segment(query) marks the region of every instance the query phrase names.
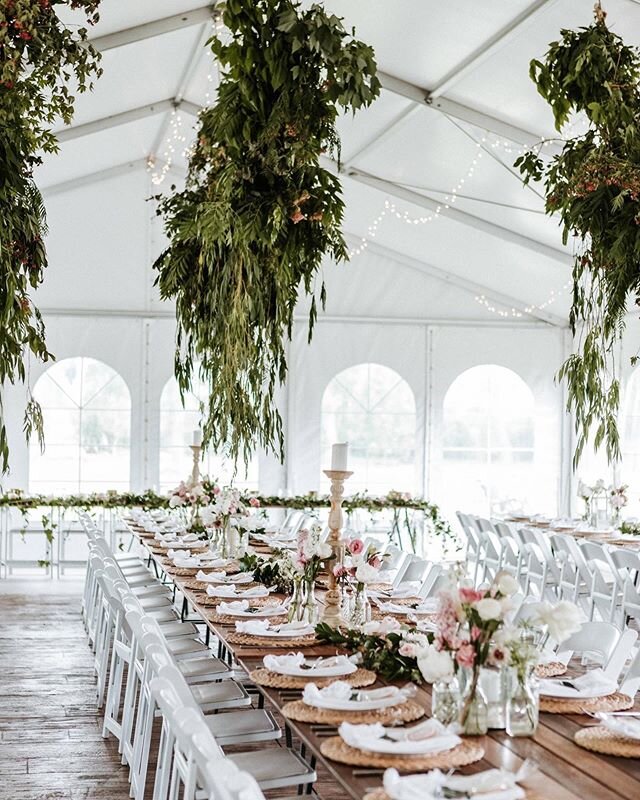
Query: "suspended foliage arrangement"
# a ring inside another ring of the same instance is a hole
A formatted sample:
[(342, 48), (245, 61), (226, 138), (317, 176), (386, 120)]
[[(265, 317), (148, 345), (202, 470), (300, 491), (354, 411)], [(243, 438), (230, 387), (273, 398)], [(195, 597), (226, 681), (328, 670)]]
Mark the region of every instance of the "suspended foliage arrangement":
[[(300, 289), (312, 297), (309, 324), (310, 338), (316, 314), (315, 280), (325, 253), (338, 262), (348, 257), (340, 227), (343, 211), (339, 178), (320, 166), (320, 155), (339, 149), (335, 124), (340, 109), (356, 110), (371, 103), (380, 91), (372, 48), (347, 35), (338, 17), (327, 14), (318, 4), (305, 11), (296, 0), (227, 0), (223, 18), (227, 31), (210, 44), (223, 69), (216, 106), (201, 112), (196, 145), (191, 156), (185, 190), (162, 200), (159, 206), (171, 244), (155, 263), (162, 298), (175, 298), (178, 327), (175, 370), (182, 393), (190, 390), (199, 373), (209, 388), (203, 431), (204, 443), (220, 449), (226, 446), (233, 460), (241, 452), (247, 460), (256, 443), (283, 454), (282, 422), (272, 400), (276, 386), (284, 381), (287, 369), (285, 339), (291, 336), (294, 310)], [(324, 284), (318, 293), (324, 305)]]
[[(55, 11), (55, 5), (85, 10), (88, 23), (97, 22), (97, 10), (100, 0), (7, 0), (0, 4), (0, 450), (1, 472), (7, 472), (9, 452), (2, 405), (2, 386), (27, 379), (26, 363), (31, 354), (45, 362), (52, 357), (46, 347), (42, 317), (28, 294), (42, 282), (47, 262), (43, 240), (46, 233), (46, 218), (41, 196), (33, 180), (32, 171), (41, 161), (41, 153), (54, 153), (58, 146), (50, 127), (57, 118), (68, 124), (72, 118), (74, 99), (68, 87), (72, 80), (77, 92), (90, 88), (92, 78), (99, 74), (98, 55), (86, 44), (87, 29), (70, 30), (61, 23)], [(28, 438), (35, 431), (43, 445), (42, 415), (38, 404), (28, 392), (23, 428)]]
[(539, 91), (552, 108), (557, 131), (561, 131), (573, 113), (583, 112), (591, 123), (586, 133), (565, 141), (561, 153), (546, 165), (536, 152), (528, 152), (516, 161), (526, 181), (545, 179), (547, 213), (560, 215), (565, 244), (573, 234), (580, 244), (573, 268), (573, 298), (570, 321), (577, 349), (562, 366), (558, 376), (568, 382), (568, 409), (575, 413), (577, 440), (574, 462), (575, 467), (592, 432), (596, 450), (604, 443), (610, 462), (620, 454), (617, 414), (619, 406), (619, 383), (616, 370), (615, 347), (623, 332), (629, 300), (640, 303), (640, 54), (607, 28), (604, 13), (597, 3), (595, 23), (587, 28), (561, 31), (561, 40), (551, 44), (544, 62), (532, 60), (530, 74)]

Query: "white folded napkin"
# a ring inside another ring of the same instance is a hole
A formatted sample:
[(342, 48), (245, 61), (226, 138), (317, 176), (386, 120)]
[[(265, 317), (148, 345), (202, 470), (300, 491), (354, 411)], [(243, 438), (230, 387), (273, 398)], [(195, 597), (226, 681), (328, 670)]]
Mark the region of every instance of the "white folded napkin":
[(384, 600), (403, 599), (416, 596), (416, 593), (419, 588), (419, 584), (414, 584), (413, 582), (409, 585), (402, 585), (398, 588), (387, 591), (379, 590), (372, 590), (368, 591), (369, 596)]
[(520, 800), (525, 797), (525, 792), (517, 783), (518, 776), (504, 770), (493, 769), (471, 775), (462, 775), (448, 776), (438, 770), (428, 772), (402, 776), (394, 769), (386, 769), (383, 778), (383, 785), (386, 793), (393, 800), (435, 800), (442, 796), (441, 791), (445, 786), (456, 791), (465, 791), (470, 799), (479, 795), (479, 800)]
[(274, 616), (286, 614), (288, 610), (286, 606), (281, 603), (275, 603), (272, 605), (261, 606), (257, 611), (250, 611), (251, 606), (248, 600), (238, 600), (227, 603), (225, 602), (220, 603), (216, 608), (217, 613), (225, 615), (246, 615), (251, 614), (257, 616)]
[(205, 592), (210, 596), (228, 598), (259, 598), (269, 596), (269, 589), (263, 586), (256, 586), (244, 590), (238, 591), (235, 584), (230, 585), (208, 585)]
[(597, 715), (605, 727), (618, 735), (636, 740), (640, 740), (640, 716), (634, 716), (623, 713), (618, 714), (601, 712)]
[(401, 689), (395, 686), (391, 686), (370, 690), (357, 690), (345, 681), (336, 680), (324, 688), (320, 688), (314, 683), (310, 683), (305, 686), (302, 700), (309, 705), (316, 705), (328, 700), (348, 701), (354, 693), (358, 695), (358, 701), (365, 701), (388, 700), (396, 699), (397, 703), (403, 702), (409, 696), (415, 692), (415, 687), (410, 688), (406, 687)]
[[(254, 582), (251, 573), (241, 573), (232, 575), (228, 575), (222, 570), (210, 573), (206, 573), (201, 570), (194, 576), (198, 580), (204, 582), (209, 582), (223, 585), (238, 584), (236, 585)], [(206, 567), (210, 567), (210, 565), (207, 561)]]
[(293, 668), (300, 667), (305, 661), (304, 653), (298, 652), (284, 655), (266, 655), (263, 659), (263, 664), (265, 668), (274, 671), (278, 671), (283, 668)]
[(201, 562), (198, 556), (186, 556), (180, 553), (177, 553), (172, 560), (175, 567), (180, 568), (195, 568), (201, 566)]
[(277, 624), (272, 626), (268, 619), (259, 619), (243, 622), (238, 620), (235, 624), (236, 632), (242, 633), (246, 633), (258, 636), (273, 633), (285, 634), (293, 637), (310, 635), (314, 633), (315, 629), (313, 625), (297, 622)]
[(167, 555), (171, 560), (175, 560), (176, 558), (183, 559), (187, 559), (191, 557), (191, 551), (185, 545), (185, 548), (181, 548), (178, 542), (175, 546), (168, 550)]
[[(605, 675), (602, 669), (594, 669), (577, 678), (541, 679), (540, 684), (540, 694), (550, 696), (570, 699), (574, 698), (578, 699), (611, 694), (617, 690), (617, 682)], [(563, 684), (563, 680), (570, 682), (575, 688)]]
[(457, 735), (448, 732), (447, 728), (435, 719), (430, 719), (419, 725), (403, 729), (387, 728), (379, 723), (358, 725), (342, 722), (339, 728), (339, 733), (341, 737), (348, 745), (357, 749), (373, 752), (381, 752), (411, 754), (424, 754), (452, 749), (462, 741)]
[[(209, 550), (199, 555), (202, 560), (207, 562), (207, 566), (219, 567), (223, 567), (229, 565), (233, 561), (230, 559), (220, 559), (216, 553)], [(224, 564), (217, 563), (224, 561)]]

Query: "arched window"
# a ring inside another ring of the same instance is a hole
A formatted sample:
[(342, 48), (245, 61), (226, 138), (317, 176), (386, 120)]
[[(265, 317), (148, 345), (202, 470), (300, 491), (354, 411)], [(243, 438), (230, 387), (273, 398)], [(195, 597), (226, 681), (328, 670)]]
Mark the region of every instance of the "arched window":
[[(192, 453), (188, 446), (192, 444), (193, 431), (199, 427), (201, 417), (200, 402), (206, 398), (206, 386), (199, 381), (194, 392), (190, 392), (185, 395), (183, 407), (177, 380), (173, 377), (168, 380), (163, 389), (160, 402), (160, 449), (159, 458), (161, 491), (169, 490), (190, 476), (192, 468)], [(232, 463), (222, 455), (207, 452), (201, 464), (201, 473), (216, 479), (224, 485), (232, 482), (237, 488), (258, 489), (258, 460), (256, 454), (252, 458), (246, 470), (242, 458), (235, 477)]]
[(443, 447), (443, 473), (438, 480), (443, 494), (435, 499), (449, 510), (454, 508), (486, 515), (521, 507), (527, 504), (534, 471), (534, 434), (535, 422), (534, 397), (529, 387), (516, 373), (504, 367), (493, 365), (480, 365), (467, 370), (457, 377), (450, 386), (444, 398), (442, 439)]
[[(638, 495), (639, 486), (637, 477), (640, 470), (640, 369), (636, 369), (631, 375), (624, 391), (622, 423), (620, 427), (622, 458), (619, 468), (618, 482), (629, 484), (630, 488), (628, 493), (629, 504), (622, 512), (623, 516), (638, 516), (640, 512), (640, 499)], [(606, 472), (600, 477), (607, 478)]]
[[(416, 465), (416, 417), (414, 396), (410, 387), (393, 369), (374, 363), (366, 363), (351, 367), (341, 372), (330, 381), (323, 394), (321, 412), (321, 464), (323, 469), (329, 467), (331, 443), (342, 441), (349, 441), (349, 467), (355, 473), (346, 486), (349, 493), (365, 489), (373, 493), (384, 493), (392, 489), (415, 493), (418, 488), (418, 473)], [(321, 484), (324, 489), (329, 485), (325, 475), (321, 472)]]
[(46, 451), (41, 455), (38, 444), (32, 441), (30, 448), (29, 484), (31, 492), (64, 493), (103, 491), (110, 489), (127, 490), (130, 484), (130, 437), (131, 403), (129, 390), (123, 378), (109, 366), (93, 358), (75, 357), (62, 360), (52, 365), (36, 382), (33, 393), (43, 410)]

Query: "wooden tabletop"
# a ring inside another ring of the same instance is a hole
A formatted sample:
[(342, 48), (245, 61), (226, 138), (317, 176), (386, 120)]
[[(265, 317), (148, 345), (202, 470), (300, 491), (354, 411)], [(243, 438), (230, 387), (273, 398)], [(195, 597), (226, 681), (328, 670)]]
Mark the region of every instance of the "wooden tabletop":
[[(527, 783), (528, 797), (542, 800), (640, 800), (640, 760), (598, 755), (577, 746), (573, 740), (574, 732), (595, 722), (585, 715), (565, 715), (541, 713), (539, 727), (534, 737), (511, 738), (503, 731), (495, 730), (480, 738), (486, 754), (482, 760), (459, 771), (468, 774), (491, 768), (502, 768), (516, 772), (526, 758), (533, 759), (540, 768)], [(337, 735), (337, 731), (324, 725), (287, 721), (288, 725), (306, 747), (329, 772), (350, 798), (360, 800), (367, 792), (381, 787), (383, 770), (351, 767), (332, 761), (321, 754), (320, 747), (327, 736)], [(166, 575), (180, 590), (211, 631), (240, 665), (248, 672), (261, 665), (266, 649), (229, 644), (227, 636), (236, 629), (232, 626), (207, 621), (207, 612), (212, 612), (212, 606), (201, 606), (196, 593), (184, 587), (187, 578)], [(280, 712), (286, 703), (301, 696), (301, 692), (258, 687), (266, 702)], [(430, 686), (426, 684), (418, 690), (416, 700), (424, 705), (428, 717), (431, 707)], [(326, 655), (335, 653), (337, 648), (324, 645), (303, 648), (305, 653), (311, 655)], [(150, 553), (151, 557), (162, 570), (162, 558)]]

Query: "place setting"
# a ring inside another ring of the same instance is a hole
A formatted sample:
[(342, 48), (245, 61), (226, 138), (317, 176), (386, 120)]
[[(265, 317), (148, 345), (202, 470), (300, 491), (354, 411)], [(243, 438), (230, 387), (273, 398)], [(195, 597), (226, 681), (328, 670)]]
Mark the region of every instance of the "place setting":
[(263, 617), (274, 618), (279, 622), (286, 621), (289, 611), (289, 602), (281, 601), (267, 596), (249, 599), (236, 600), (218, 602), (215, 608), (215, 612), (207, 612), (207, 617), (211, 622), (225, 624), (233, 624), (240, 618), (258, 619)]
[(377, 678), (376, 672), (359, 667), (352, 658), (342, 655), (314, 657), (307, 658), (302, 652), (283, 655), (266, 654), (263, 659), (263, 667), (251, 671), (250, 679), (257, 684), (274, 688), (305, 689), (311, 682), (317, 687), (329, 686), (338, 678), (343, 683), (352, 687), (362, 687), (374, 684)]
[(594, 669), (577, 677), (542, 678), (539, 683), (540, 701), (540, 710), (550, 713), (588, 713), (624, 710), (632, 707), (634, 702), (632, 698), (618, 691), (618, 682), (614, 679), (608, 678), (601, 669)]
[(599, 753), (627, 758), (640, 758), (640, 711), (636, 712), (631, 711), (611, 712), (600, 711), (590, 714), (600, 723), (583, 728), (574, 734), (574, 741), (583, 748)]
[(276, 649), (311, 646), (318, 643), (315, 631), (315, 625), (299, 621), (285, 622), (280, 622), (269, 619), (255, 619), (244, 621), (234, 619), (235, 623), (235, 631), (226, 634), (225, 639), (230, 644), (257, 647), (264, 647)]

